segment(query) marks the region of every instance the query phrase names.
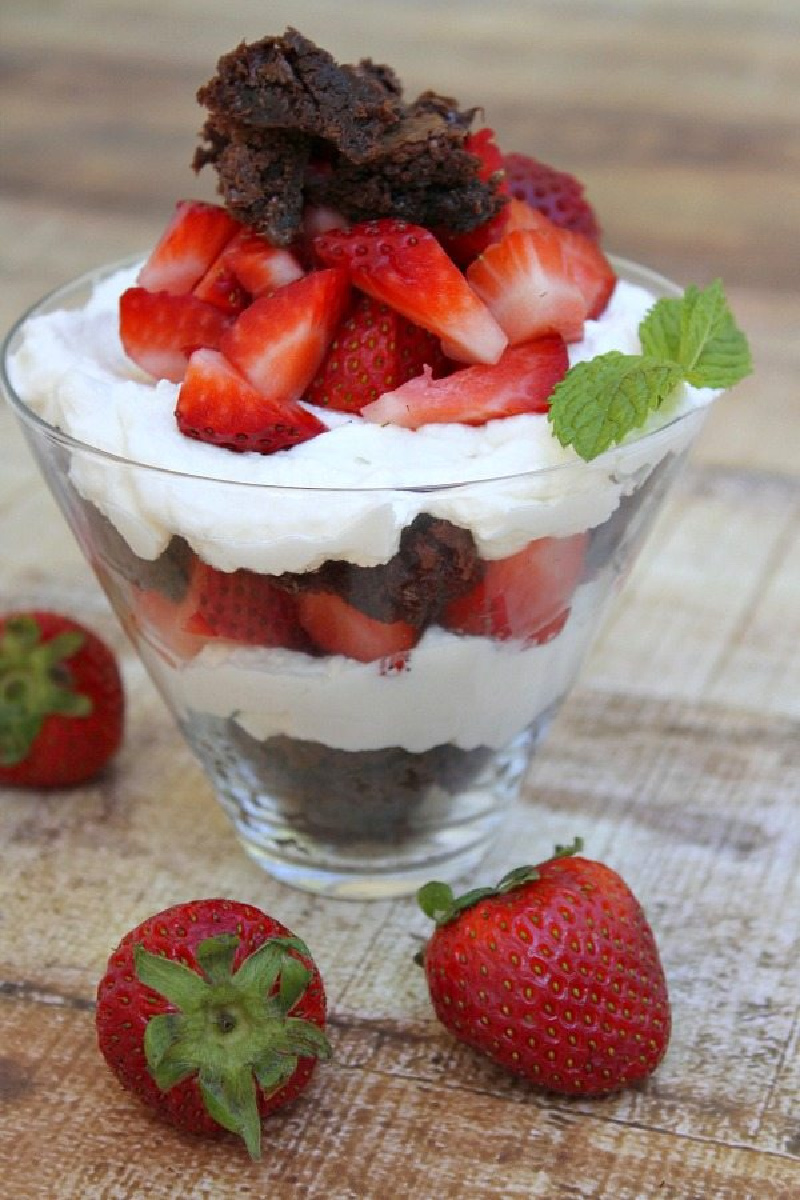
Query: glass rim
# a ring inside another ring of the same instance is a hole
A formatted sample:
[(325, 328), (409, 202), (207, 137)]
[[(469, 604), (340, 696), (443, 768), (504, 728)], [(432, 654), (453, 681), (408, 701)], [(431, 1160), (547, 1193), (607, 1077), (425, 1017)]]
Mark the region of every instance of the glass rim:
[[(28, 307), (12, 324), (0, 344), (0, 383), (16, 416), (38, 433), (68, 450), (93, 457), (111, 464), (167, 477), (235, 488), (285, 492), (308, 492), (347, 494), (437, 492), (534, 477), (544, 479), (590, 470), (606, 471), (619, 455), (634, 446), (642, 448), (669, 436), (669, 431), (693, 417), (700, 418), (706, 408), (692, 408), (675, 415), (663, 424), (631, 440), (611, 447), (591, 460), (577, 460), (513, 471), (502, 475), (476, 475), (450, 481), (418, 483), (343, 485), (245, 480), (176, 469), (116, 454), (75, 437), (47, 421), (32, 409), (19, 394), (10, 377), (8, 365), (14, 342), (28, 321), (43, 313), (61, 298), (97, 283), (118, 271), (130, 268), (145, 260), (143, 254), (134, 254), (90, 269), (51, 289)], [(679, 297), (683, 291), (675, 282), (651, 269), (621, 256), (609, 253), (608, 257), (618, 274), (666, 296)]]

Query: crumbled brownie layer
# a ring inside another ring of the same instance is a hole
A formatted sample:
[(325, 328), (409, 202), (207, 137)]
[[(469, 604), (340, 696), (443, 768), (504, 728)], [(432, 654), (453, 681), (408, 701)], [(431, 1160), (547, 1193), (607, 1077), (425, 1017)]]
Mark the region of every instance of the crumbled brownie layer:
[(436, 814), (441, 815), (452, 801), (452, 797), (473, 786), (480, 786), (480, 776), (493, 761), (493, 752), (484, 747), (466, 751), (447, 743), (416, 754), (396, 746), (373, 751), (343, 751), (316, 742), (277, 735), (259, 743), (231, 720), (226, 731), (232, 748), (247, 762), (261, 789), (273, 797), (296, 828), (335, 840), (369, 839), (396, 840), (412, 833), (422, 805), (433, 805)]
[(370, 567), (362, 567), (340, 560), (329, 560), (316, 570), (303, 573), (289, 573), (275, 577), (275, 582), (288, 591), (333, 591), (370, 617), (387, 622), (403, 620), (420, 629), (437, 619), (449, 601), (471, 589), (481, 579), (483, 568), (472, 533), (447, 521), (422, 512), (401, 534), (399, 550), (386, 564)]
[(275, 244), (288, 245), (299, 232), (305, 202), (333, 206), (353, 221), (392, 215), (427, 227), (463, 233), (495, 216), (506, 200), (497, 191), (497, 179), (481, 180), (479, 159), (463, 147), (477, 109), (461, 111), (453, 99), (428, 91), (409, 104), (403, 102), (401, 85), (391, 68), (362, 59), (357, 65), (343, 65), (291, 28), (284, 35), (242, 44), (219, 60), (216, 75), (198, 91), (198, 101), (210, 111), (202, 131), (204, 145), (197, 149), (192, 166), (198, 171), (210, 163), (218, 171), (220, 192), (233, 215), (262, 232)]
[(154, 560), (143, 559), (133, 551), (114, 525), (95, 505), (87, 503), (84, 507), (84, 516), (91, 533), (91, 553), (97, 561), (143, 589), (158, 591), (175, 603), (179, 603), (186, 593), (194, 559), (194, 553), (188, 543), (180, 536), (172, 536), (164, 551)]

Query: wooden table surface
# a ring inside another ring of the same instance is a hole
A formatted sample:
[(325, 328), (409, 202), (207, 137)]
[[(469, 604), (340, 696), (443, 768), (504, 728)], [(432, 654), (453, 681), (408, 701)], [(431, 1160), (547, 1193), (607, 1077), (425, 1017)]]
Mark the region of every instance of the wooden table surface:
[[(502, 143), (578, 172), (603, 218), (607, 247), (689, 283), (721, 276), (754, 349), (756, 373), (714, 411), (692, 460), (531, 773), (524, 804), (486, 863), (487, 877), (583, 833), (589, 852), (619, 868), (641, 897), (659, 938), (674, 1000), (674, 1037), (667, 1059), (649, 1086), (601, 1102), (569, 1102), (540, 1095), (456, 1046), (435, 1023), (413, 955), (426, 923), (410, 901), (367, 903), (320, 901), (274, 884), (246, 859), (155, 693), (117, 632), (106, 602), (67, 534), (6, 411), (0, 412), (0, 605), (53, 604), (92, 622), (122, 653), (130, 707), (124, 748), (113, 770), (97, 784), (64, 795), (3, 792), (0, 803), (0, 1195), (14, 1198), (327, 1197), (342, 1200), (461, 1197), (745, 1200), (800, 1196), (800, 909), (797, 801), (800, 782), (800, 297), (800, 9), (795, 0), (591, 0), (340, 3), (179, 0), (1, 1), (0, 324), (4, 327), (41, 293), (84, 269), (150, 245), (179, 195), (213, 196), (213, 181), (188, 170), (202, 115), (193, 98), (222, 50), (293, 24), (347, 62), (364, 55), (394, 64), (412, 95), (428, 85), (483, 107)], [(253, 1166), (237, 1148), (181, 1137), (153, 1120), (118, 1088), (94, 1049), (93, 991), (111, 948), (130, 925), (168, 903), (215, 892), (263, 905), (309, 940), (327, 981), (336, 1058), (295, 1106), (273, 1120), (266, 1159)]]

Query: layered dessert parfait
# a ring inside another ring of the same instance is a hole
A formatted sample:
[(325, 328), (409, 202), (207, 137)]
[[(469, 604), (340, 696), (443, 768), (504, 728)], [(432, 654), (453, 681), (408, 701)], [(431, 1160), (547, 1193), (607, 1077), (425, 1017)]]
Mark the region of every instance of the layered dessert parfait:
[[(20, 325), (8, 371), (14, 391), (33, 418), (29, 437), (99, 577), (252, 854), (293, 883), (368, 893), (376, 877), (413, 882), (439, 860), (468, 865), (518, 786), (532, 748), (573, 681), (603, 610), (713, 398), (747, 371), (746, 350), (718, 286), (686, 292), (604, 253), (597, 219), (577, 180), (522, 154), (502, 153), (490, 128), (476, 128), (477, 111), (431, 91), (408, 103), (392, 70), (368, 61), (344, 66), (292, 29), (225, 54), (198, 99), (209, 111), (193, 166), (217, 170), (221, 204), (182, 200), (147, 259), (96, 273), (80, 294), (71, 288)], [(36, 429), (61, 432), (43, 452)]]

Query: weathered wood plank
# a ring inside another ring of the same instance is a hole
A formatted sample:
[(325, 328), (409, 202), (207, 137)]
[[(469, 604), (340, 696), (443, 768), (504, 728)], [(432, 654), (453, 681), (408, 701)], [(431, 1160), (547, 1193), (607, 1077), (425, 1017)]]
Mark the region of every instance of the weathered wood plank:
[[(213, 196), (213, 177), (193, 178), (188, 166), (202, 115), (193, 98), (222, 50), (292, 23), (347, 61), (365, 54), (394, 65), (411, 93), (432, 85), (485, 108), (504, 145), (533, 153), (580, 174), (602, 216), (608, 247), (689, 283), (721, 275), (754, 349), (756, 373), (712, 412), (692, 459), (531, 772), (523, 806), (485, 864), (487, 878), (582, 832), (589, 852), (621, 868), (645, 903), (661, 944), (674, 1004), (675, 1032), (664, 1066), (646, 1087), (600, 1102), (566, 1102), (537, 1094), (456, 1045), (433, 1019), (414, 954), (427, 924), (410, 901), (365, 905), (311, 899), (270, 882), (242, 853), (205, 781), (127, 645), (41, 480), (8, 411), (0, 410), (0, 607), (41, 603), (85, 616), (122, 655), (129, 706), (126, 745), (106, 778), (68, 794), (1, 793), (0, 824), (0, 1193), (38, 1200), (176, 1200), (275, 1195), (343, 1200), (485, 1197), (512, 1200), (789, 1200), (800, 1193), (800, 974), (797, 798), (800, 793), (800, 491), (800, 308), (793, 255), (800, 207), (800, 12), (794, 0), (722, 0), (496, 1), (372, 3), (349, 21), (339, 0), (215, 3), (204, 0), (32, 0), (3, 8), (0, 40), (3, 196), (0, 200), (0, 328), (46, 291), (85, 269), (148, 247), (181, 194)], [(239, 1150), (184, 1138), (154, 1121), (116, 1086), (93, 1046), (93, 993), (108, 952), (125, 929), (160, 906), (212, 891), (261, 904), (309, 939), (327, 982), (337, 1057), (295, 1107), (274, 1120), (269, 1158), (252, 1167)]]

